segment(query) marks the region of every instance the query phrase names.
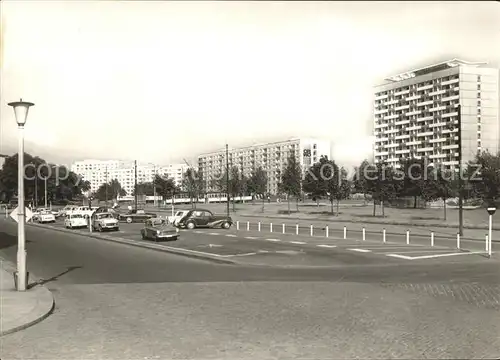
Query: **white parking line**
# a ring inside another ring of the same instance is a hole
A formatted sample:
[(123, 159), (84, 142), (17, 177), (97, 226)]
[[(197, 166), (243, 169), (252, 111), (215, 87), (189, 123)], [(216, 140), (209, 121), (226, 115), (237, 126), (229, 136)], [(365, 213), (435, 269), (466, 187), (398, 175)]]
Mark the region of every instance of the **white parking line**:
[(282, 240), (278, 239), (269, 238), (264, 240), (275, 242), (279, 242)]
[(410, 260), (430, 259), (433, 258), (445, 257), (462, 255), (483, 254), (486, 252), (481, 252), (477, 251), (479, 252), (468, 252), (452, 253), (440, 254), (421, 256), (413, 257), (396, 254), (389, 254), (385, 255), (388, 256)]
[[(402, 251), (398, 251), (398, 254), (402, 254), (421, 253), (437, 253), (442, 252), (449, 253), (450, 251), (449, 247), (448, 249), (443, 249), (425, 250), (414, 250), (408, 251), (404, 250)], [(394, 252), (394, 248), (389, 251)], [(381, 252), (379, 253), (383, 254), (386, 252)]]
[(366, 249), (353, 248), (349, 249), (346, 249), (352, 251), (360, 252), (364, 253), (371, 252), (371, 250)]
[(207, 233), (210, 235), (220, 235), (220, 233)]
[(306, 244), (306, 242), (294, 241), (290, 241), (290, 243), (297, 244)]
[(337, 246), (333, 245), (325, 245), (321, 244), (316, 246), (319, 247), (330, 248), (334, 248)]
[(245, 239), (257, 239), (257, 237), (254, 237), (249, 236), (245, 237)]
[(224, 236), (229, 237), (237, 237), (237, 235), (231, 234), (227, 234)]
[(234, 257), (249, 256), (258, 254), (254, 252), (253, 252), (251, 253), (237, 254), (231, 255), (227, 255), (224, 257)]

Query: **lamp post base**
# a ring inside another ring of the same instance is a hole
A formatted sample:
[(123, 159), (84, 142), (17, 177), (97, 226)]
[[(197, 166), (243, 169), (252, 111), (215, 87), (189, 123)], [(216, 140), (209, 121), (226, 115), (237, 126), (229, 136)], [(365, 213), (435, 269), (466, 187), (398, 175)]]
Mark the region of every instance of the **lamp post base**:
[[(13, 274), (14, 280), (15, 290), (18, 291), (19, 291), (18, 286), (18, 271), (15, 271)], [(29, 272), (26, 272), (26, 277), (25, 281), (26, 286), (26, 290), (28, 289), (29, 281)]]

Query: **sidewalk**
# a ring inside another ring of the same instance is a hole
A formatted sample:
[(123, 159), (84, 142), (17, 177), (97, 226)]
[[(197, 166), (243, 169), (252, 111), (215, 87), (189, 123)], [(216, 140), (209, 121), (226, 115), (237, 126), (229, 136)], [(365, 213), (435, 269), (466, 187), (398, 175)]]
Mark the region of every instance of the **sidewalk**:
[(6, 262), (0, 259), (0, 336), (2, 336), (22, 330), (41, 321), (51, 314), (54, 308), (55, 302), (52, 294), (44, 285), (37, 285), (24, 292), (19, 292), (15, 290), (13, 275), (15, 269)]

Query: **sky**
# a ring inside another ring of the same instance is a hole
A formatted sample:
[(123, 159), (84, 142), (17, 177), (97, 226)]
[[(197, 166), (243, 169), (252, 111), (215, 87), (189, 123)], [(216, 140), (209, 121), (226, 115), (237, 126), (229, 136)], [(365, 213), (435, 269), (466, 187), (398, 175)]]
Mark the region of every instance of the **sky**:
[(355, 165), (372, 155), (373, 87), (385, 82), (385, 77), (433, 63), (455, 58), (473, 61), (485, 61), (498, 68), (500, 63), (500, 2), (299, 2), (91, 1), (35, 1), (5, 0), (1, 2), (0, 153), (17, 153), (17, 135), (14, 115), (7, 103), (21, 98), (36, 104), (30, 111), (26, 126), (26, 151), (63, 165), (82, 159), (119, 159), (164, 164), (195, 160), (198, 154), (224, 148), (226, 142), (232, 147), (295, 137), (316, 137), (332, 142), (334, 159), (342, 164)]

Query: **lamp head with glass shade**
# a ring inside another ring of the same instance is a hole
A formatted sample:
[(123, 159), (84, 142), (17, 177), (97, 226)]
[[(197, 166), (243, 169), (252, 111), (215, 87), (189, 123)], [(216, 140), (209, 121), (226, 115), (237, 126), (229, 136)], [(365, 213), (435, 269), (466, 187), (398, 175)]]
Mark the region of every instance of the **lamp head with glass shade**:
[(21, 101), (8, 103), (8, 105), (13, 107), (15, 113), (16, 121), (19, 127), (23, 127), (25, 124), (27, 119), (29, 108), (34, 105), (34, 103), (26, 102), (21, 99), (19, 100)]

